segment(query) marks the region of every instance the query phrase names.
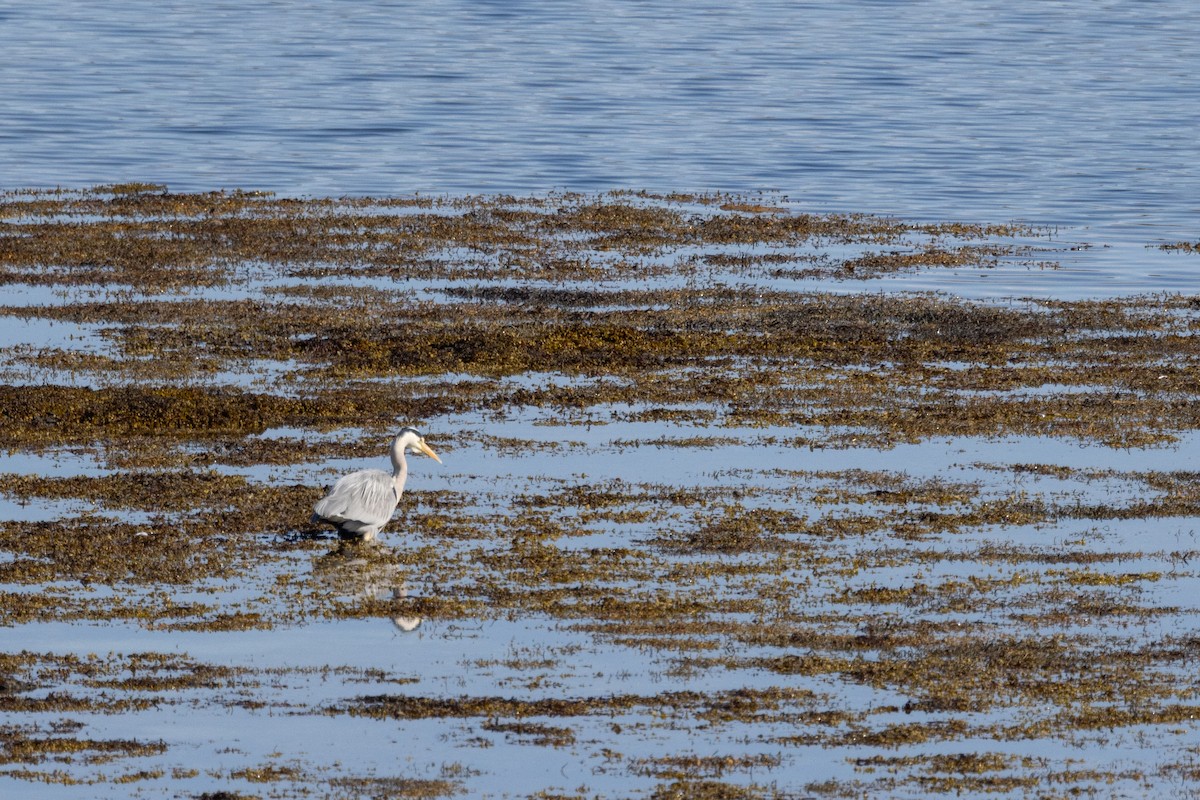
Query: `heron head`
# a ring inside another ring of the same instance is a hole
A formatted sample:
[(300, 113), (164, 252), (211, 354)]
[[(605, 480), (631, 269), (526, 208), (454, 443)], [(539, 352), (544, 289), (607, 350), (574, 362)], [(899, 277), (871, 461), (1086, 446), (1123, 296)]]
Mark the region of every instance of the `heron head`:
[(423, 436), (415, 429), (411, 427), (404, 427), (394, 440), (393, 447), (401, 452), (409, 451), (432, 457), (437, 463), (442, 463), (440, 457), (426, 444)]

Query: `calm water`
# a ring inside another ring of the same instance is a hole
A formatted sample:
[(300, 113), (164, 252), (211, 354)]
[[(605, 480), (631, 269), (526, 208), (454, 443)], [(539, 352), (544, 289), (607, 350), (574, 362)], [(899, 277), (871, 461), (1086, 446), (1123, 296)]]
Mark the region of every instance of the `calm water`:
[[(551, 192), (555, 190), (766, 191), (797, 211), (855, 211), (933, 220), (1029, 221), (1062, 229), (1051, 242), (1060, 270), (1007, 262), (994, 270), (942, 270), (869, 282), (811, 285), (828, 290), (931, 289), (972, 297), (1128, 295), (1154, 291), (1197, 291), (1200, 255), (1158, 252), (1155, 243), (1200, 240), (1200, 18), (1191, 2), (859, 2), (853, 3), (473, 2), (6, 3), (0, 0), (0, 188), (153, 181), (183, 192), (237, 187), (308, 196)], [(79, 655), (163, 650), (263, 671), (265, 710), (225, 700), (149, 708), (136, 714), (77, 714), (91, 739), (163, 740), (168, 752), (118, 767), (67, 764), (61, 768), (84, 781), (145, 766), (164, 772), (139, 784), (57, 785), (1, 774), (0, 797), (170, 797), (236, 789), (249, 795), (287, 796), (291, 789), (229, 779), (234, 770), (269, 764), (435, 778), (449, 761), (478, 771), (464, 781), (470, 795), (526, 796), (536, 791), (644, 794), (654, 782), (612, 766), (600, 749), (613, 741), (608, 720), (575, 719), (579, 748), (537, 748), (496, 735), (487, 749), (472, 746), (479, 720), (398, 724), (284, 711), (404, 688), (363, 678), (371, 671), (412, 677), (423, 695), (510, 695), (532, 676), (503, 663), (553, 656), (563, 676), (544, 692), (559, 697), (665, 689), (675, 678), (666, 659), (633, 647), (614, 647), (541, 618), (464, 625), (433, 619), (409, 636), (376, 618), (225, 635), (152, 630), (130, 624), (43, 623), (0, 629), (0, 652), (41, 651)], [(450, 441), (444, 469), (422, 464), (412, 491), (453, 491), (477, 498), (547, 475), (716, 487), (772, 479), (772, 469), (907, 471), (1050, 499), (1071, 491), (1090, 501), (1110, 491), (1108, 483), (1013, 476), (988, 466), (1039, 463), (1094, 470), (1195, 470), (1200, 439), (1190, 432), (1177, 447), (1124, 451), (1055, 438), (938, 440), (888, 449), (724, 446), (695, 452), (653, 446), (655, 438), (712, 432), (651, 424), (584, 427), (510, 408), (505, 420), (479, 414), (430, 419), (431, 442)], [(1182, 609), (1127, 635), (1155, 642), (1167, 632), (1197, 628), (1200, 578), (1168, 561), (1170, 551), (1194, 549), (1200, 523), (1190, 518), (986, 527), (973, 536), (998, 545), (1046, 546), (1087, 537), (1096, 550), (1151, 552), (1152, 564), (1118, 562), (1105, 569), (1171, 571), (1146, 600)], [(1200, 750), (1200, 728), (1071, 743), (1050, 739), (981, 744), (1006, 754), (1095, 769), (1154, 768)], [(779, 729), (684, 727), (635, 715), (623, 719), (627, 757), (764, 752)], [(52, 347), (92, 354), (104, 344), (85, 326), (8, 318), (0, 328), (0, 367), (24, 375), (10, 363), (21, 348)], [(778, 771), (754, 778), (788, 784), (860, 777), (850, 761), (871, 749), (788, 750)], [(101, 453), (69, 451), (10, 454), (0, 471), (53, 477), (113, 472)], [(899, 707), (906, 698), (832, 677), (801, 684), (831, 697), (830, 708)], [(307, 576), (315, 567), (299, 557), (274, 563), (219, 597), (232, 608), (270, 591), (281, 571)], [(78, 515), (78, 503), (0, 498), (0, 519), (28, 522)], [(349, 462), (252, 469), (254, 480), (318, 486)], [(516, 453), (476, 442), (453, 446), (452, 433), (567, 442), (561, 453)], [(3, 306), (79, 302), (88, 292), (62, 294), (14, 285), (0, 290)], [(864, 573), (859, 583), (904, 584), (932, 579), (919, 564)], [(779, 677), (710, 671), (704, 688), (715, 691)], [(955, 560), (947, 577), (968, 581), (990, 567)], [(732, 430), (728, 435), (789, 437), (794, 430)], [(215, 602), (200, 589), (184, 587), (181, 601)], [(87, 385), (88, 376), (57, 375), (55, 382)], [(187, 780), (173, 778), (182, 765), (200, 772)], [(304, 674), (329, 662), (344, 672)], [(416, 546), (397, 531), (389, 546)], [(1141, 784), (1112, 789), (1134, 797)], [(136, 600), (140, 587), (115, 586)], [(834, 552), (851, 561), (854, 544)]]
[(305, 195), (536, 192), (554, 189), (773, 190), (807, 210), (849, 210), (938, 219), (1028, 220), (1089, 230), (1094, 237), (1148, 241), (1195, 238), (1200, 207), (1200, 50), (1200, 19), (1190, 2), (855, 2), (668, 3), (664, 2), (215, 3), (99, 2), (8, 4), (0, 12), (0, 186), (15, 187), (158, 180), (179, 191), (239, 187)]

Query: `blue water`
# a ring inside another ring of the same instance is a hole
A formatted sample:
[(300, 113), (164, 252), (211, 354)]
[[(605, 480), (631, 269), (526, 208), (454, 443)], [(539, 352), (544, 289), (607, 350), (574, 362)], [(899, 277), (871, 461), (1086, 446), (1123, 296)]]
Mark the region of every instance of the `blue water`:
[(1195, 240), (1200, 216), (1200, 16), (1187, 0), (1148, 2), (696, 2), (425, 2), (189, 3), (122, 1), (4, 4), (0, 12), (0, 185), (7, 188), (156, 180), (180, 191), (241, 187), (290, 195), (518, 193), (609, 189), (773, 191), (810, 211), (871, 211), (910, 218), (1031, 221), (1146, 241)]
[[(1197, 289), (1200, 255), (1157, 251), (1155, 243), (1200, 239), (1200, 15), (1191, 1), (930, 0), (907, 2), (454, 2), (151, 2), (0, 2), (0, 189), (159, 181), (180, 192), (242, 187), (293, 196), (542, 193), (558, 190), (764, 191), (793, 211), (865, 212), (928, 220), (1026, 221), (1062, 229), (1031, 261), (1055, 261), (1056, 270), (1009, 261), (994, 269), (939, 270), (875, 280), (783, 283), (793, 291), (937, 290), (970, 297), (1096, 297)], [(500, 667), (504, 659), (552, 656), (561, 666), (544, 691), (563, 697), (662, 689), (680, 677), (654, 649), (608, 646), (587, 633), (529, 615), (513, 621), (430, 621), (406, 638), (384, 620), (298, 623), (272, 631), (211, 634), (56, 622), (0, 630), (0, 649), (88, 653), (186, 650), (202, 661), (250, 667), (246, 696), (267, 698), (259, 711), (234, 688), (197, 702), (122, 714), (79, 714), (88, 739), (164, 740), (167, 753), (132, 764), (63, 763), (62, 770), (81, 778), (162, 767), (162, 778), (68, 788), (0, 774), (0, 794), (36, 798), (166, 796), (224, 790), (271, 795), (271, 787), (230, 779), (234, 768), (304, 764), (306, 772), (437, 777), (446, 762), (466, 764), (469, 794), (646, 793), (651, 782), (625, 770), (641, 755), (761, 753), (781, 730), (703, 726), (647, 715), (573, 720), (581, 745), (552, 751), (492, 736), (489, 749), (476, 747), (477, 721), (435, 720), (404, 725), (294, 711), (371, 693), (403, 691), (368, 674), (416, 676), (418, 694), (509, 696), (536, 675)], [(934, 476), (1055, 500), (1072, 492), (1135, 491), (1144, 487), (1009, 474), (1007, 464), (1054, 464), (1095, 471), (1193, 469), (1200, 440), (1189, 433), (1177, 447), (1121, 451), (1053, 437), (937, 440), (880, 451), (870, 445), (809, 450), (783, 443), (796, 431), (755, 430), (778, 443), (680, 452), (654, 440), (706, 433), (702, 428), (619, 423), (571, 425), (554, 411), (508, 409), (506, 418), (472, 414), (431, 420), (431, 442), (459, 430), (513, 441), (563, 441), (561, 453), (449, 442), (445, 469), (422, 469), (412, 489), (496, 500), (495, 525), (507, 519), (504, 490), (550, 474), (567, 481), (662, 481), (685, 488), (796, 480), (794, 470), (869, 469)], [(1196, 627), (1197, 577), (1169, 554), (1197, 548), (1191, 517), (1156, 520), (1066, 520), (1051, 527), (995, 526), (924, 545), (969, 550), (979, 542), (1047, 548), (1086, 537), (1097, 552), (1146, 553), (1108, 569), (1161, 571), (1164, 577), (1141, 601), (1174, 609), (1157, 623), (1094, 620), (1096, 628), (1154, 643)], [(979, 747), (1030, 760), (1017, 775), (1087, 767), (1149, 777), (1117, 792), (1169, 788), (1175, 774), (1157, 769), (1196, 753), (1200, 732), (1167, 730), (1105, 732), (1095, 741), (1023, 740)], [(168, 587), (177, 602), (215, 603), (234, 610), (314, 567), (281, 557), (232, 587)], [(852, 764), (871, 749), (784, 751), (782, 769), (752, 777), (798, 787), (805, 781), (862, 779)], [(935, 569), (920, 561), (865, 570), (854, 579), (890, 585), (987, 577), (994, 566), (947, 559)], [(11, 318), (0, 334), (9, 346), (107, 347), (91, 329)], [(3, 470), (23, 475), (105, 474), (113, 468), (81, 451), (10, 455)], [(900, 693), (824, 677), (800, 685), (830, 698), (830, 708), (879, 710), (906, 702)], [(318, 486), (347, 462), (266, 468), (255, 479)], [(39, 501), (0, 509), (0, 517), (26, 521), (78, 515), (76, 505)], [(0, 294), (3, 305), (76, 302), (90, 290), (61, 294), (14, 284)], [(840, 575), (818, 565), (795, 576), (819, 605), (842, 588)], [(141, 586), (32, 587), (103, 602), (111, 590), (139, 601)], [(709, 669), (700, 676), (711, 691), (780, 677)], [(419, 513), (384, 538), (393, 547), (419, 546)], [(880, 542), (830, 542), (830, 558), (847, 564)], [(1023, 624), (1006, 609), (982, 620), (1008, 633)], [(8, 382), (47, 380), (47, 375), (8, 365)], [(1056, 589), (1061, 578), (1049, 570), (1029, 590)], [(953, 741), (918, 746), (924, 752), (976, 746)], [(464, 557), (476, 544), (463, 540), (449, 554)], [(648, 529), (628, 538), (638, 548), (655, 533)], [(439, 591), (415, 574), (415, 592)], [(202, 771), (186, 780), (174, 771), (185, 766)], [(606, 742), (627, 752), (609, 760)], [(49, 383), (89, 379), (54, 374)]]

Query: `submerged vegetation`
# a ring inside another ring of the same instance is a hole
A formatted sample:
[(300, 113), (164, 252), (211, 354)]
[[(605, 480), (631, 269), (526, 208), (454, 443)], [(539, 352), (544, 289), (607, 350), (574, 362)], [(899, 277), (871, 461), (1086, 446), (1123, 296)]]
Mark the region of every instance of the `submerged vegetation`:
[[(1200, 429), (1200, 297), (985, 302), (881, 289), (899, 274), (945, 270), (1053, 270), (1056, 245), (1043, 231), (1013, 225), (913, 224), (878, 217), (798, 214), (770, 198), (628, 193), (588, 196), (288, 200), (255, 193), (173, 194), (155, 185), (126, 185), (81, 192), (29, 191), (0, 194), (0, 327), (0, 443), (12, 457), (0, 487), (0, 623), (8, 631), (0, 671), (0, 783), (121, 787), (195, 797), (343, 796), (436, 797), (486, 793), (489, 777), (471, 751), (505, 746), (587, 765), (587, 776), (504, 791), (511, 796), (777, 797), (1133, 795), (1195, 784), (1200, 698), (1195, 684), (1198, 473), (1171, 465), (1170, 448)], [(371, 620), (447, 638), (482, 623), (553, 633), (548, 644), (460, 661), (457, 683), (399, 669), (233, 665), (145, 649), (103, 655), (30, 649), (20, 643), (23, 625), (117, 625), (148, 634), (243, 638), (328, 622)], [(246, 753), (238, 767), (195, 768), (178, 742), (104, 735), (104, 716), (201, 707), (224, 715), (293, 715), (395, 735), (432, 720), (454, 757), (400, 776), (296, 752)], [(333, 463), (377, 463), (398, 418), (420, 425), (456, 473), (412, 480), (398, 521), (378, 546), (346, 544), (306, 522)], [(1013, 440), (1056, 444), (1049, 455), (986, 457)], [(1097, 453), (1092, 459), (1045, 463), (1065, 446)], [(611, 461), (665, 463), (626, 475)], [(813, 773), (796, 767), (813, 757), (841, 766)], [(1166, 455), (1151, 465), (1123, 456), (1133, 450)]]

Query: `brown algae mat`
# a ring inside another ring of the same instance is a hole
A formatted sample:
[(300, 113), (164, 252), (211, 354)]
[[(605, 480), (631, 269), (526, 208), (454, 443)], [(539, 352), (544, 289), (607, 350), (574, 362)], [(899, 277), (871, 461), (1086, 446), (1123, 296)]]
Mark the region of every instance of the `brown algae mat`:
[[(1194, 795), (1200, 788), (1197, 580), (1200, 483), (1188, 449), (1197, 440), (1200, 297), (1181, 295), (1083, 300), (978, 300), (903, 291), (904, 275), (1056, 269), (1050, 232), (1014, 225), (918, 224), (867, 216), (801, 215), (766, 197), (634, 194), (289, 200), (258, 193), (173, 194), (156, 185), (0, 193), (0, 441), (8, 455), (0, 479), (0, 794), (35, 797), (1026, 797)], [(446, 465), (415, 457), (400, 513), (375, 546), (346, 543), (307, 522), (322, 486), (347, 469), (384, 465), (387, 437), (405, 423), (419, 425)], [(1195, 258), (1184, 242), (1169, 257)]]

